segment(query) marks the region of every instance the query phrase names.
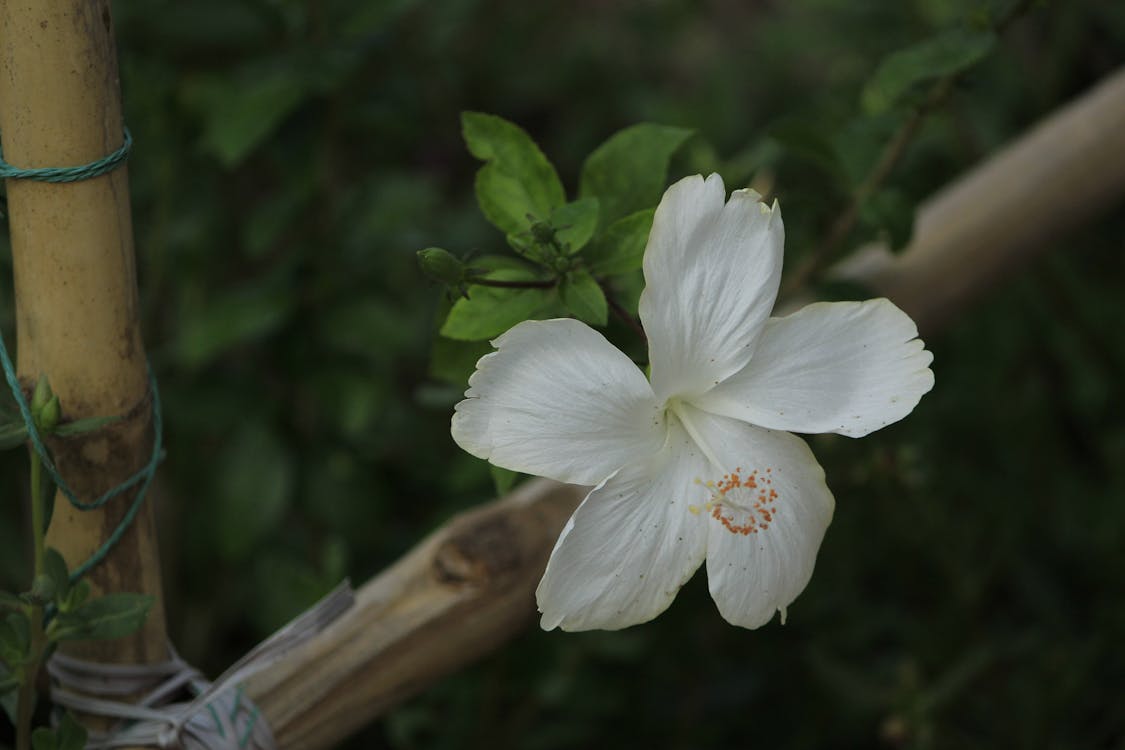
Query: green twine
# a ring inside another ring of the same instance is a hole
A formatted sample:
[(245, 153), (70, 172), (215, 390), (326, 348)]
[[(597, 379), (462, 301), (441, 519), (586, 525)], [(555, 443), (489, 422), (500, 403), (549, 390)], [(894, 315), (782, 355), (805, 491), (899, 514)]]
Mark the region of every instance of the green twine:
[(124, 534), (136, 516), (163, 457), (163, 416), (157, 385), (150, 366), (148, 370), (149, 386), (152, 396), (152, 404), (154, 439), (152, 454), (147, 464), (123, 482), (90, 502), (82, 501), (64, 480), (53, 462), (38, 430), (5, 345), (0, 336), (0, 361), (7, 381), (28, 431), (29, 440), (56, 486), (76, 509), (83, 511), (101, 508), (114, 498), (139, 485), (137, 492), (130, 507), (114, 530), (101, 546), (83, 563), (71, 572), (71, 580), (76, 581), (101, 562)]
[(100, 176), (114, 170), (128, 158), (133, 145), (133, 140), (128, 128), (124, 128), (123, 145), (111, 154), (84, 165), (72, 167), (22, 168), (14, 166), (4, 160), (2, 148), (0, 146), (0, 179), (22, 179), (54, 183), (67, 183), (85, 180)]
[[(75, 582), (101, 562), (129, 528), (140, 508), (163, 455), (163, 417), (157, 385), (150, 366), (148, 368), (149, 388), (152, 395), (154, 440), (152, 455), (146, 466), (120, 484), (89, 503), (80, 500), (63, 479), (53, 462), (37, 428), (2, 337), (0, 337), (0, 358), (6, 379), (26, 425), (30, 442), (57, 487), (77, 510), (85, 511), (100, 508), (116, 497), (139, 485), (133, 502), (115, 529), (99, 548), (83, 563), (71, 572), (70, 579)], [(94, 178), (113, 171), (127, 159), (134, 144), (129, 130), (125, 128), (121, 147), (107, 156), (84, 165), (73, 167), (43, 168), (26, 169), (13, 166), (5, 161), (0, 147), (0, 178), (29, 180), (56, 183), (68, 183)]]

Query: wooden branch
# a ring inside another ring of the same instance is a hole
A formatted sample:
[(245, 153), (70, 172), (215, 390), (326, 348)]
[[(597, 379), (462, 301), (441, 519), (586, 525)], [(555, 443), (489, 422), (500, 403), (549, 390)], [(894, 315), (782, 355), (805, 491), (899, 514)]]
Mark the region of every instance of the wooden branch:
[[(446, 674), (496, 648), (528, 621), (534, 611), (533, 592), (555, 540), (584, 490), (539, 479), (520, 488), (514, 495), (459, 516), (358, 592), (358, 605), (334, 626), (249, 681), (248, 691), (273, 726), (280, 747), (289, 750), (324, 749)], [(853, 277), (867, 280), (910, 312), (929, 332), (1029, 258), (1045, 241), (1115, 202), (1125, 189), (1125, 75), (1118, 74), (1057, 114), (927, 203), (917, 224), (915, 241), (903, 255), (872, 266), (870, 252), (852, 263)]]
[(534, 613), (534, 591), (558, 534), (586, 490), (540, 479), (527, 483), (506, 498), (459, 515), (419, 544), (413, 551), (359, 590), (355, 607), (318, 637), (263, 673), (250, 678), (246, 690), (267, 717), (280, 748), (302, 750), (331, 747), (390, 708), (445, 675), (495, 649), (527, 624)]
[[(896, 302), (916, 320), (923, 331), (932, 331), (948, 322), (990, 289), (1023, 269), (1034, 256), (1057, 242), (1069, 231), (1103, 211), (1120, 204), (1125, 191), (1125, 73), (1122, 69), (1064, 108), (1048, 117), (1025, 135), (927, 201), (919, 208), (912, 242), (897, 256), (877, 244), (862, 248), (832, 270), (834, 277), (859, 281)], [(1079, 250), (1067, 244), (1067, 251)]]
[[(61, 473), (82, 499), (91, 500), (130, 476), (149, 459), (152, 442), (146, 361), (139, 324), (127, 172), (124, 167), (102, 177), (68, 184), (8, 180), (7, 193), (15, 282), (19, 371), (22, 383), (31, 384), (44, 373), (60, 398), (64, 419), (125, 414), (125, 419), (105, 429), (77, 438), (50, 442)], [(80, 166), (112, 153), (123, 144), (123, 130), (115, 48), (108, 0), (5, 0), (0, 5), (0, 118), (4, 157), (11, 164), (24, 168)], [(87, 576), (96, 594), (111, 591), (145, 592), (158, 597), (144, 629), (131, 638), (68, 645), (67, 652), (91, 660), (134, 663), (164, 660), (167, 648), (152, 511), (147, 506), (107, 559)], [(59, 495), (47, 543), (59, 549), (72, 567), (86, 560), (102, 543), (133, 500), (130, 492), (97, 511), (79, 512)]]

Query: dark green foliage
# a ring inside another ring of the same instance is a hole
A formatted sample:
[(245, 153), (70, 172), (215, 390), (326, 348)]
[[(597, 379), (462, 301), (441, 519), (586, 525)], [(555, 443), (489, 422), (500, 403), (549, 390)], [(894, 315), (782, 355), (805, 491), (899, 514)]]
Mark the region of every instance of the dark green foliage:
[[(531, 232), (531, 222), (499, 231), (479, 215), (473, 177), (483, 164), (464, 150), (461, 111), (494, 112), (524, 128), (554, 165), (564, 190), (534, 202), (536, 221), (581, 236), (589, 209), (567, 209), (568, 200), (595, 194), (602, 236), (568, 242), (593, 276), (613, 276), (610, 287), (627, 309), (640, 293), (639, 265), (650, 216), (605, 200), (606, 193), (579, 191), (586, 157), (622, 128), (641, 121), (691, 129), (695, 134), (670, 155), (667, 179), (716, 168), (734, 186), (778, 196), (786, 222), (788, 269), (816, 246), (936, 70), (913, 78), (884, 114), (868, 115), (860, 100), (887, 57), (955, 29), (976, 28), (999, 12), (973, 0), (658, 3), (516, 3), (514, 0), (115, 0), (126, 116), (137, 141), (130, 167), (146, 340), (166, 404), (168, 458), (160, 471), (161, 554), (165, 562), (169, 619), (179, 651), (213, 676), (345, 575), (372, 576), (451, 514), (495, 495), (490, 468), (460, 452), (447, 434), (452, 408), (488, 342), (434, 338), (453, 302), (422, 277), (415, 251), (432, 245), (446, 248), (485, 274), (532, 272), (514, 256), (506, 234)], [(1016, 276), (948, 330), (930, 338), (938, 386), (905, 423), (856, 442), (833, 437), (813, 441), (839, 505), (811, 583), (782, 625), (749, 633), (726, 626), (697, 575), (665, 615), (651, 624), (617, 633), (545, 634), (530, 628), (508, 647), (395, 710), (349, 747), (389, 748), (1116, 747), (1125, 735), (1119, 695), (1125, 660), (1125, 417), (1119, 383), (1125, 378), (1120, 211), (1082, 232), (1053, 240), (1054, 256)], [(926, 123), (844, 247), (885, 236), (898, 243), (908, 232), (908, 209), (1118, 66), (1125, 48), (1125, 13), (1117, 2), (1045, 3), (998, 38)], [(27, 583), (21, 451), (1, 455), (0, 588)], [(640, 360), (645, 351), (612, 316), (604, 332)], [(0, 284), (0, 315), (12, 343), (10, 283)], [(567, 314), (557, 288), (544, 316)], [(9, 253), (0, 253), (0, 272), (10, 275)]]

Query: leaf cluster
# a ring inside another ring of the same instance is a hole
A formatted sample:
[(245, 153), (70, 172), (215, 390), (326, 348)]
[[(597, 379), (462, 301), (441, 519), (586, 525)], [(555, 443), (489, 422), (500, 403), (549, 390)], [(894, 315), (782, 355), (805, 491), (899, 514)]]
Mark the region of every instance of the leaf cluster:
[[(650, 123), (635, 125), (612, 136), (589, 155), (582, 166), (576, 197), (570, 201), (555, 168), (523, 128), (494, 115), (466, 111), (462, 116), (462, 134), (470, 152), (485, 163), (477, 173), (474, 185), (479, 208), (487, 220), (502, 232), (513, 255), (490, 254), (468, 259), (444, 275), (435, 266), (429, 275), (456, 288), (461, 297), (452, 304), (439, 331), (443, 337), (465, 343), (490, 339), (525, 319), (571, 316), (595, 326), (607, 326), (610, 304), (607, 295), (616, 294), (618, 277), (636, 276), (672, 156), (691, 138), (692, 130)], [(450, 254), (432, 248), (419, 254), (425, 271), (429, 261), (439, 258), (451, 269)], [(614, 304), (618, 310), (635, 311), (635, 297)], [(635, 282), (626, 284), (627, 289), (639, 288)], [(448, 373), (456, 380), (462, 373)]]

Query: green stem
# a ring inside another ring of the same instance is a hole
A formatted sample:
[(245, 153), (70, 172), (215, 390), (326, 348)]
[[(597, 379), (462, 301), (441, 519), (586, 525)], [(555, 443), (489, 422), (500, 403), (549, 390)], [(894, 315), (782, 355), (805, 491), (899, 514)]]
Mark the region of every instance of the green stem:
[[(22, 667), (23, 675), (18, 695), (17, 716), (17, 750), (31, 750), (31, 724), (36, 684), (47, 639), (43, 629), (44, 611), (41, 604), (33, 603), (30, 608), (30, 638), (28, 662)], [(32, 531), (34, 550), (34, 565), (33, 582), (45, 573), (45, 502), (42, 477), (42, 463), (37, 451), (30, 449), (30, 476)]]
[(502, 288), (552, 288), (558, 284), (558, 279), (540, 280), (497, 280), (474, 276), (466, 279), (465, 284)]

